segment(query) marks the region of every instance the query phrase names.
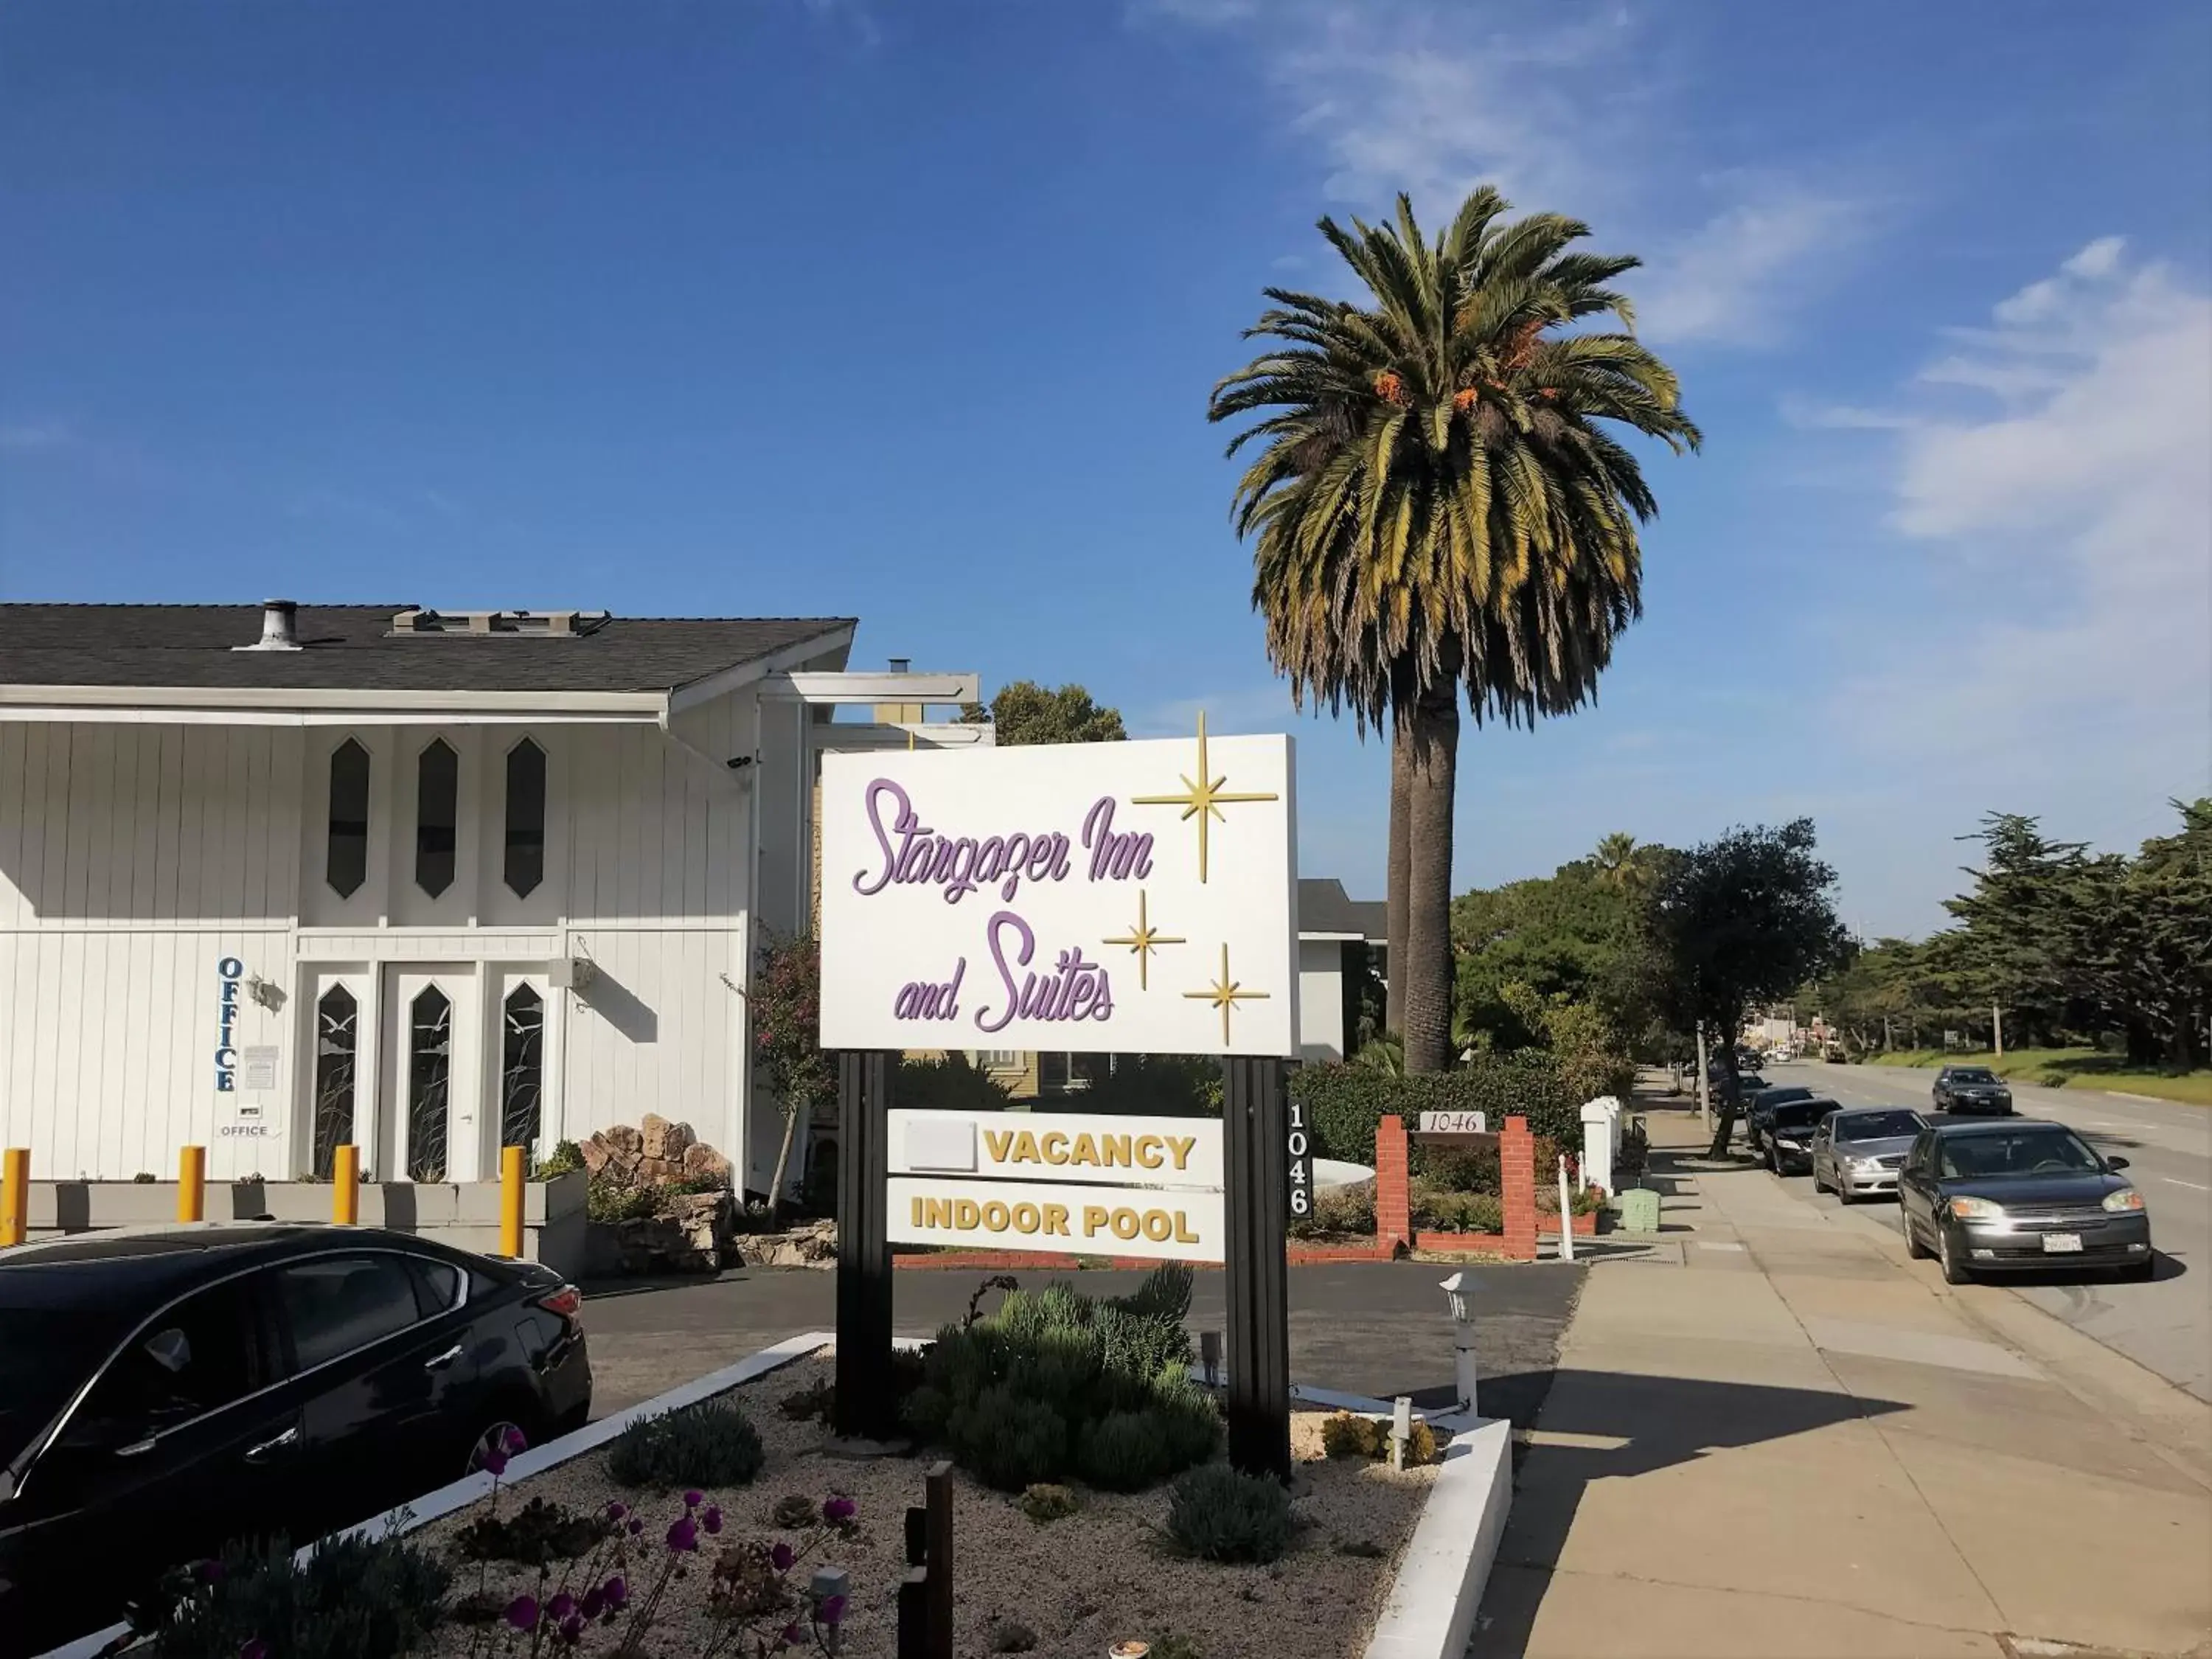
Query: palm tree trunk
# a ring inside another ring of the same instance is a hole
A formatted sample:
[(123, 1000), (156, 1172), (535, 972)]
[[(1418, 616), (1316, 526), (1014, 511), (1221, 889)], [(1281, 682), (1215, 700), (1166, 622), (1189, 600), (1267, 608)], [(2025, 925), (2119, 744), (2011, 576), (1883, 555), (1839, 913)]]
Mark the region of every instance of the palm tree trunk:
[(1405, 1027), (1405, 964), (1407, 961), (1410, 863), (1408, 832), (1413, 770), (1412, 734), (1405, 723), (1394, 719), (1391, 728), (1389, 798), (1386, 886), (1386, 1030), (1402, 1037)]
[(1443, 1071), (1451, 1062), (1452, 965), (1449, 916), (1456, 749), (1459, 729), (1458, 688), (1455, 673), (1419, 697), (1413, 710), (1407, 814), (1408, 869), (1403, 1007), (1405, 1069), (1409, 1075)]

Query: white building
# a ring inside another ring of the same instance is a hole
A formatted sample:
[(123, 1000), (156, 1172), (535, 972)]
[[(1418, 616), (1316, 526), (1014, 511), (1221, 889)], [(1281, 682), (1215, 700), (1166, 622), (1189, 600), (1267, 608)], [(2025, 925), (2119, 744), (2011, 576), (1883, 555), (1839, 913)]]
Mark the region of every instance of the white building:
[(1386, 906), (1382, 901), (1352, 901), (1339, 879), (1304, 878), (1297, 881), (1300, 1054), (1308, 1060), (1345, 1060), (1356, 1048), (1360, 991), (1370, 970), (1379, 977), (1387, 974)]
[(28, 1146), (40, 1179), (170, 1175), (182, 1144), (206, 1145), (211, 1178), (326, 1171), (332, 1146), (350, 1139), (377, 1178), (462, 1181), (491, 1176), (502, 1143), (552, 1144), (653, 1112), (690, 1122), (765, 1188), (781, 1127), (774, 1103), (753, 1091), (745, 996), (763, 928), (794, 932), (809, 918), (815, 762), (825, 747), (989, 741), (989, 727), (836, 723), (837, 706), (974, 701), (975, 676), (846, 672), (852, 620), (632, 620), (584, 611), (465, 613), (273, 603), (269, 607), (0, 605), (0, 1145)]

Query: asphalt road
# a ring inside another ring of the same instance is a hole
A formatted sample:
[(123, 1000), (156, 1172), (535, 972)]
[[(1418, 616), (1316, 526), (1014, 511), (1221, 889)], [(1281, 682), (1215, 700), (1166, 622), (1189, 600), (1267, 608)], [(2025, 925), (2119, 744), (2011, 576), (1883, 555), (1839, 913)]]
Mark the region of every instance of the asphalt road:
[[(2100, 1276), (2053, 1269), (2047, 1275), (1997, 1279), (2037, 1306), (2204, 1400), (2212, 1401), (2212, 1108), (2074, 1089), (2053, 1090), (2013, 1084), (2014, 1104), (2021, 1115), (2067, 1122), (2105, 1153), (2127, 1158), (2130, 1175), (2144, 1195), (2160, 1260), (2154, 1281), (2147, 1284), (2116, 1284)], [(1926, 1111), (1935, 1073), (1929, 1069), (1805, 1063), (1771, 1066), (1765, 1074), (1771, 1084), (1802, 1083), (1823, 1090), (1846, 1104), (1908, 1105)], [(1836, 1199), (1820, 1194), (1814, 1201), (1833, 1206)]]

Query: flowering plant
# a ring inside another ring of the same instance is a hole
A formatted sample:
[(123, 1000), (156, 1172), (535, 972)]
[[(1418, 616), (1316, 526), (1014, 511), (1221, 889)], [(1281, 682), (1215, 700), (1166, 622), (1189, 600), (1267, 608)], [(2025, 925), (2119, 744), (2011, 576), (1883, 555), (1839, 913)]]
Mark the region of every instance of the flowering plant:
[(769, 939), (762, 949), (747, 1003), (753, 1031), (754, 1057), (760, 1082), (778, 1097), (786, 1125), (769, 1194), (772, 1219), (782, 1205), (787, 1171), (798, 1122), (818, 1103), (830, 1098), (836, 1085), (835, 1060), (821, 1048), (819, 1028), (821, 994), (820, 956), (817, 940), (804, 935)]

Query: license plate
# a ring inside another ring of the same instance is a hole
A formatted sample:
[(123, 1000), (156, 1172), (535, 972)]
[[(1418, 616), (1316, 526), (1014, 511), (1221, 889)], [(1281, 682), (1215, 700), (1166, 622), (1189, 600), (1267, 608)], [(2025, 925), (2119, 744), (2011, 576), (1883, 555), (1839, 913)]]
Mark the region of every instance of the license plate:
[(2052, 1232), (2042, 1235), (2042, 1249), (2045, 1254), (2079, 1253), (2082, 1248), (2080, 1234)]

